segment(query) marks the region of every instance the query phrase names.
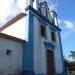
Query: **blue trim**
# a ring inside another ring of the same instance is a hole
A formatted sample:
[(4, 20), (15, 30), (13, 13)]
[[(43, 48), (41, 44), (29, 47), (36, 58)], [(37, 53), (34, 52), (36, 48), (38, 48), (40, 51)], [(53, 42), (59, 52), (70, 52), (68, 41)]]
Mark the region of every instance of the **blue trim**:
[(22, 71), (21, 75), (35, 75), (35, 72), (33, 71)]
[(49, 48), (54, 49), (55, 47), (56, 46), (49, 42), (44, 42), (45, 46), (45, 48)]
[(55, 75), (67, 75), (63, 73), (62, 73), (58, 73)]
[(35, 72), (33, 71), (22, 71), (21, 75), (48, 75), (46, 74), (35, 74)]
[(28, 38), (28, 42), (26, 44), (24, 41), (23, 48), (23, 56), (22, 63), (23, 61), (22, 66), (22, 71), (34, 71), (34, 43), (33, 38), (34, 40), (34, 34), (33, 29), (34, 31), (33, 23), (34, 25), (33, 20), (33, 16), (31, 12), (30, 11), (26, 11), (27, 15), (26, 17), (27, 21), (27, 23), (26, 23), (29, 27), (28, 31), (29, 29), (28, 33), (29, 31)]
[(61, 57), (62, 61), (63, 69), (63, 73), (65, 73), (65, 70), (64, 59), (62, 48), (61, 39), (60, 32), (58, 32), (58, 34), (59, 38), (58, 36), (60, 43), (60, 47), (61, 53), (62, 59)]
[(39, 21), (40, 25), (42, 25), (46, 27), (47, 26), (45, 22), (40, 20)]
[(34, 74), (37, 75), (48, 75), (46, 74)]
[(56, 30), (51, 27), (50, 26), (50, 30), (55, 32)]
[(55, 25), (49, 21), (46, 17), (42, 16), (43, 15), (36, 10), (30, 6), (26, 8), (26, 10), (30, 10), (31, 11), (36, 15), (40, 17), (43, 21), (48, 23), (49, 25), (50, 26), (56, 29), (57, 30), (61, 31), (58, 26)]

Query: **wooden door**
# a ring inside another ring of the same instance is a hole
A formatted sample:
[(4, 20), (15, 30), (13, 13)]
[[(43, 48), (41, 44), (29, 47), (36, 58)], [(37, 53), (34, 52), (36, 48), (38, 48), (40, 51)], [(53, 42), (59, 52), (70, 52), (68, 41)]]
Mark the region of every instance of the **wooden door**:
[(53, 51), (47, 50), (47, 74), (50, 75), (55, 75), (55, 67), (54, 64), (55, 66), (54, 61), (54, 55)]

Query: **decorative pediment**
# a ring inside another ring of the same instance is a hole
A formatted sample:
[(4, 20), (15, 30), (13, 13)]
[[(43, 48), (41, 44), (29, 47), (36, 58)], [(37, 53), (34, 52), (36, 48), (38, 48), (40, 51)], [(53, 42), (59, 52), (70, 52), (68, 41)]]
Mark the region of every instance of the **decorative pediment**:
[(57, 14), (54, 10), (50, 10), (48, 5), (46, 1), (44, 1), (40, 3), (39, 6), (39, 12), (46, 18), (53, 24), (57, 26), (58, 25), (57, 18)]

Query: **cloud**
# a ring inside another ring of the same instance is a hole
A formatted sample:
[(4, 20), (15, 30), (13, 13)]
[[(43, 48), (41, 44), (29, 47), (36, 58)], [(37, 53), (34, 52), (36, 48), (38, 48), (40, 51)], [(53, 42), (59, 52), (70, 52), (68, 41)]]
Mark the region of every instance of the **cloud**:
[[(22, 8), (21, 5), (19, 5), (20, 4), (23, 4), (24, 6), (23, 0), (5, 0), (1, 0), (0, 5), (0, 21), (1, 23), (0, 24), (2, 24), (8, 21), (8, 17), (9, 19), (9, 20), (18, 14), (22, 12)], [(20, 2), (18, 5), (18, 2), (19, 1), (23, 1), (21, 2), (23, 3)]]
[(67, 20), (58, 19), (58, 22), (59, 26), (62, 30), (61, 34), (63, 38), (67, 38), (74, 32), (75, 32), (74, 28), (75, 30), (74, 22)]
[(66, 39), (64, 38), (68, 38), (68, 36), (70, 36), (72, 34), (71, 31), (67, 30), (69, 31), (64, 32), (66, 31), (61, 32), (61, 33), (62, 38)]
[(25, 12), (26, 2), (26, 0), (17, 0), (17, 4), (22, 12)]
[(5, 17), (6, 18), (8, 15), (8, 13), (10, 1), (8, 0), (2, 0), (0, 3), (0, 21), (3, 21)]
[(48, 3), (50, 10), (55, 10), (57, 13), (57, 2), (54, 0), (48, 0)]
[(66, 20), (65, 19), (64, 23), (67, 29), (71, 31), (75, 31), (74, 29), (75, 27), (74, 28), (74, 23), (72, 21)]
[(11, 0), (10, 4), (9, 7), (10, 5), (9, 11), (9, 15), (14, 16), (21, 12), (21, 11), (18, 5), (16, 4), (18, 3), (14, 1), (16, 0)]
[(62, 22), (62, 20), (60, 19), (58, 19), (58, 24), (61, 24)]
[[(67, 20), (58, 19), (58, 23), (60, 27), (64, 27), (65, 30), (65, 28), (70, 31), (75, 31), (74, 28), (75, 28), (74, 23), (74, 22)], [(60, 26), (61, 25), (63, 26)]]

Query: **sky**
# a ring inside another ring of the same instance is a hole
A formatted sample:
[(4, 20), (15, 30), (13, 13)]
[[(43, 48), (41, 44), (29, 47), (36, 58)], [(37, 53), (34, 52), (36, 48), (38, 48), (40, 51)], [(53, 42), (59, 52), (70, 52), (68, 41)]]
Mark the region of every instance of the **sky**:
[(57, 12), (58, 16), (59, 26), (60, 27), (62, 31), (61, 32), (61, 36), (63, 51), (64, 55), (68, 60), (69, 58), (70, 53), (72, 50), (75, 51), (75, 8), (74, 10), (75, 6), (75, 0), (60, 0), (62, 1), (58, 0), (57, 1)]
[(24, 5), (25, 1), (26, 0), (0, 0), (0, 25), (2, 25), (11, 19), (18, 14), (22, 12), (24, 12), (24, 8), (25, 4)]
[[(59, 25), (58, 25), (61, 29), (62, 30), (61, 33), (61, 37), (63, 52), (64, 56), (68, 59), (69, 59), (68, 55), (70, 55), (70, 51), (73, 50), (75, 50), (75, 8), (74, 10), (75, 4), (75, 0), (51, 0), (53, 1), (47, 0), (50, 8), (51, 10), (51, 8), (55, 10), (57, 12), (58, 16), (58, 21)], [(11, 19), (18, 14), (22, 12), (24, 12), (25, 2), (25, 0), (0, 0), (0, 27), (2, 25)], [(53, 6), (50, 7), (51, 4)]]

